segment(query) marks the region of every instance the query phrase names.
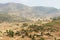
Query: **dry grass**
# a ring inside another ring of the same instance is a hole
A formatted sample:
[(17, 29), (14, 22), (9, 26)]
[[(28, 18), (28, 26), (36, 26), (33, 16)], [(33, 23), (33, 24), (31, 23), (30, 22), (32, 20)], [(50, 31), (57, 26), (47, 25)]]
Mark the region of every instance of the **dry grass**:
[[(17, 22), (12, 23), (2, 22), (4, 23), (0, 23), (0, 40), (32, 40), (32, 39), (26, 36), (23, 38), (21, 36), (17, 36), (11, 37), (5, 35), (7, 34), (3, 33), (7, 31), (5, 30), (11, 30), (15, 31), (13, 32), (20, 31), (24, 28), (22, 27), (21, 27), (23, 23), (15, 23)], [(60, 31), (56, 32), (52, 32), (51, 34), (55, 37), (43, 35), (42, 37), (46, 40), (54, 40), (54, 37), (58, 38), (59, 36), (60, 38)], [(36, 32), (38, 33), (34, 32), (29, 33), (27, 34), (33, 34), (31, 35), (38, 34), (40, 33)], [(36, 40), (37, 40), (41, 37), (36, 37)], [(27, 23), (30, 25), (27, 26), (31, 25), (31, 23)]]

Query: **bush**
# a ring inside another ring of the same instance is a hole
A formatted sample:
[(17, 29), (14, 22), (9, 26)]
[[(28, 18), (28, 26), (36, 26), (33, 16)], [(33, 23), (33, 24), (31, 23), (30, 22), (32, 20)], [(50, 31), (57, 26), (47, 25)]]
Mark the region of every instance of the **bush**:
[(59, 38), (58, 40), (60, 40)]
[(14, 34), (20, 36), (20, 32), (18, 31)]
[(7, 35), (7, 36), (12, 37), (14, 37), (14, 32), (12, 30), (8, 30), (6, 31)]
[(48, 36), (54, 36), (49, 33), (44, 34)]
[(22, 27), (25, 27), (29, 25), (27, 23), (23, 23)]
[(34, 35), (32, 39), (33, 40), (35, 40)]
[(44, 40), (44, 38), (40, 38), (39, 40)]

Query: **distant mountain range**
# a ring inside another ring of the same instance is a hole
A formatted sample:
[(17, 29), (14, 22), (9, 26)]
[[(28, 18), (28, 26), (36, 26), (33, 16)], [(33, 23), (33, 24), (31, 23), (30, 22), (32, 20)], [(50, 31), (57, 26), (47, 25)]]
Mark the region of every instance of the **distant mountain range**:
[(51, 18), (55, 17), (60, 16), (60, 9), (52, 8), (54, 7), (49, 7), (37, 6), (30, 7), (26, 5), (18, 3), (8, 3), (4, 4), (0, 4), (0, 21), (29, 21), (41, 18)]

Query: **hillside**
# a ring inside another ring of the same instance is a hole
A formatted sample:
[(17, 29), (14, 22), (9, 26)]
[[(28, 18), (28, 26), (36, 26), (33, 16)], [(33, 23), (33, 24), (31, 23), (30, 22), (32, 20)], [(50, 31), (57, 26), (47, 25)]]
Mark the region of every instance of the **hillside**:
[[(18, 21), (24, 21), (28, 20), (29, 21), (38, 19), (43, 18), (44, 19), (45, 18), (52, 18), (58, 16), (60, 16), (60, 9), (52, 8), (54, 7), (49, 7), (37, 6), (30, 7), (26, 5), (18, 3), (8, 3), (4, 4), (0, 4), (0, 14), (3, 16), (5, 16), (3, 17), (0, 17), (0, 21), (1, 19), (2, 18), (3, 21), (4, 19), (4, 17), (5, 17), (7, 21), (9, 18), (11, 22), (12, 20), (15, 21), (13, 20)], [(7, 17), (6, 18), (6, 16), (7, 16)], [(50, 17), (48, 17), (48, 16), (49, 16)]]
[(0, 40), (60, 40), (60, 20), (53, 20), (53, 21), (45, 24), (39, 25), (41, 24), (38, 25), (34, 23), (26, 22), (27, 23), (23, 22), (25, 23), (18, 22), (20, 23), (16, 22), (17, 23), (13, 22), (14, 23), (4, 22), (0, 23), (0, 28), (1, 26), (0, 31)]

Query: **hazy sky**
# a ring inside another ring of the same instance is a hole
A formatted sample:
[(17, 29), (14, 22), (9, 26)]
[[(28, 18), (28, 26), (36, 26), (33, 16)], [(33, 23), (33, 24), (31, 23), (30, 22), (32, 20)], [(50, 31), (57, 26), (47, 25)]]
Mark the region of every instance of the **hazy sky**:
[(25, 4), (31, 6), (44, 6), (51, 7), (55, 7), (60, 9), (60, 0), (0, 0), (0, 3), (4, 3), (11, 2), (15, 2)]

